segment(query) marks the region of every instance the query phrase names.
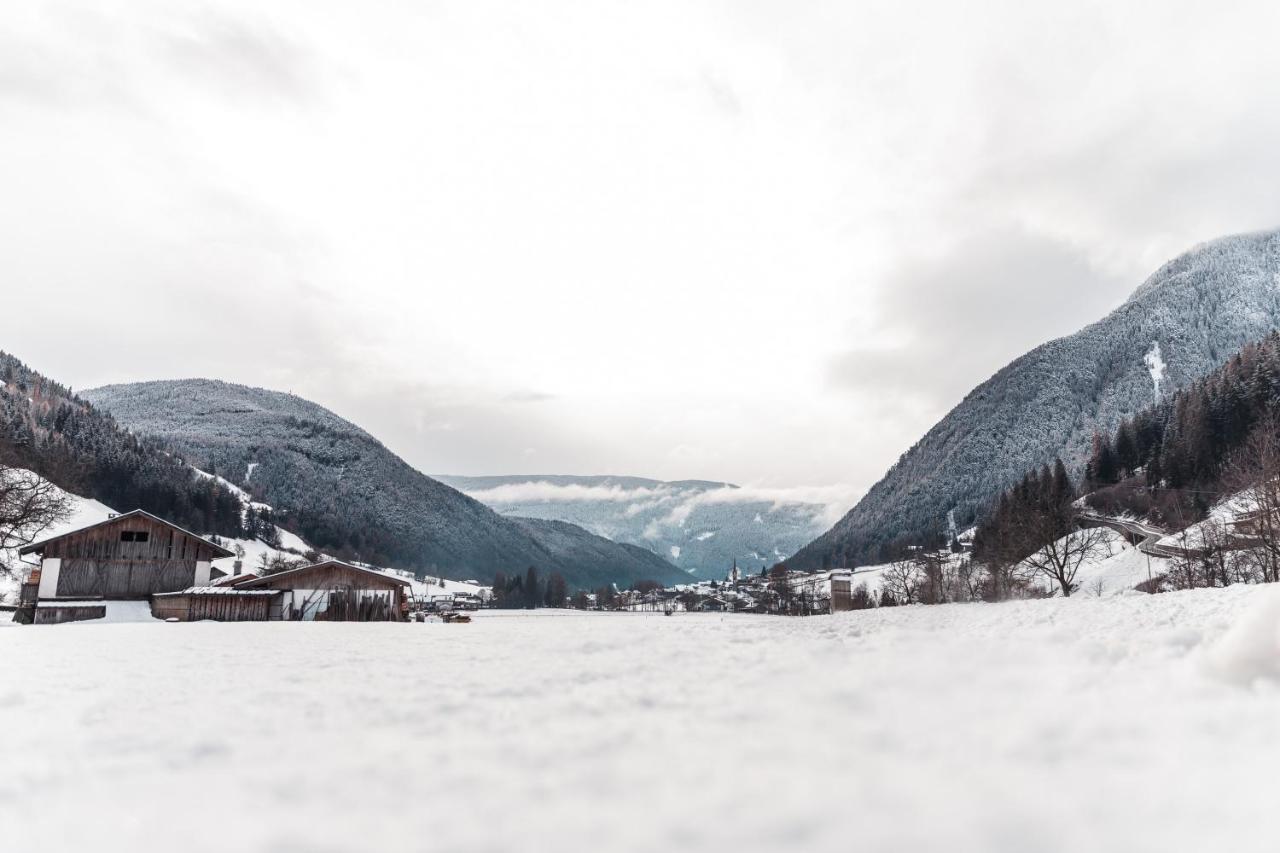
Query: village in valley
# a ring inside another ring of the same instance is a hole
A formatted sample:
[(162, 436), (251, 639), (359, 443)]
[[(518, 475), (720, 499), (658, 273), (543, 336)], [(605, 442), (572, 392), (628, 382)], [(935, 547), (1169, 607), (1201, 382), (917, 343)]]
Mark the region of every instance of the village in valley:
[[(145, 603), (149, 617), (167, 622), (216, 621), (470, 621), (469, 613), (483, 609), (535, 609), (547, 607), (611, 612), (720, 613), (809, 616), (898, 604), (891, 586), (883, 583), (883, 567), (806, 572), (789, 570), (783, 563), (746, 573), (735, 562), (722, 579), (700, 580), (668, 587), (644, 579), (621, 589), (616, 584), (569, 594), (562, 582), (540, 583), (534, 566), (513, 584), (486, 585), (477, 580), (457, 581), (323, 557), (314, 551), (304, 554), (269, 549), (259, 541), (257, 564), (246, 565), (246, 550), (236, 542), (232, 551), (216, 536), (205, 538), (139, 509), (31, 541), (16, 550), (27, 568), (15, 603), (8, 606), (17, 624), (45, 624), (104, 619), (109, 608), (128, 601), (130, 613), (142, 613), (133, 603)], [(955, 539), (950, 554), (913, 556), (906, 561), (927, 577), (929, 565), (964, 564), (972, 533)], [(909, 587), (900, 593), (903, 605), (916, 602)]]

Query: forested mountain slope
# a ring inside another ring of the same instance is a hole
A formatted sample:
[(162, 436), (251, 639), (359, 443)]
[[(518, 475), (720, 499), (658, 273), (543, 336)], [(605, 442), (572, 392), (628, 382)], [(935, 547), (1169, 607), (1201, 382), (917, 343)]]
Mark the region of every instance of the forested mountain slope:
[(954, 510), (958, 524), (970, 524), (980, 510), (1027, 471), (1061, 456), (1072, 470), (1081, 472), (1095, 432), (1112, 432), (1124, 418), (1214, 369), (1249, 342), (1261, 339), (1280, 324), (1280, 231), (1228, 237), (1197, 247), (1160, 268), (1115, 312), (1076, 334), (1044, 344), (1005, 367), (971, 393), (909, 450), (843, 519), (787, 562), (797, 568), (816, 568), (825, 563), (863, 563), (876, 560), (895, 545), (944, 529), (947, 512)]
[(83, 394), (139, 434), (157, 437), (197, 466), (225, 478), (278, 510), (277, 520), (322, 550), (379, 564), (459, 578), (491, 579), (495, 571), (518, 572), (532, 564), (545, 574), (554, 571), (583, 584), (623, 583), (648, 578), (670, 583), (688, 577), (663, 559), (612, 543), (599, 543), (587, 531), (571, 527), (544, 539), (532, 530), (414, 469), (362, 429), (318, 405), (290, 394), (208, 380), (177, 380), (106, 386)]
[(628, 556), (636, 568), (635, 579), (652, 579), (667, 583), (689, 582), (690, 577), (676, 568), (674, 575), (672, 565), (645, 548), (618, 542), (592, 534), (577, 526), (563, 521), (532, 518), (510, 517), (514, 522), (526, 531), (544, 547), (560, 556), (561, 573), (570, 585), (577, 588), (590, 589), (600, 581), (598, 573), (584, 571), (584, 567), (607, 564), (618, 559), (619, 551)]
[(240, 499), (213, 480), (199, 477), (192, 469), (163, 451), (161, 443), (132, 435), (105, 412), (71, 393), (68, 388), (29, 368), (13, 356), (0, 352), (0, 463), (32, 470), (65, 490), (123, 509), (140, 508), (199, 533), (238, 537), (243, 534)]
[(828, 504), (801, 499), (785, 490), (742, 488), (732, 484), (697, 480), (664, 481), (625, 476), (509, 475), (473, 477), (437, 476), (439, 480), (461, 490), (505, 515), (565, 521), (581, 526), (598, 535), (654, 551), (681, 568), (705, 577), (723, 578), (736, 561), (741, 568), (758, 569), (786, 557), (826, 529), (831, 521)]

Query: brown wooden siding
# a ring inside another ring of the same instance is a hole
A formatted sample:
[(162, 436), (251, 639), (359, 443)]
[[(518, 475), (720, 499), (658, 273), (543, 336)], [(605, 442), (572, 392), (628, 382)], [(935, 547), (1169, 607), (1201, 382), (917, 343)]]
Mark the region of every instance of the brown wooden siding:
[(324, 563), (314, 566), (275, 575), (269, 575), (251, 582), (255, 588), (290, 589), (328, 589), (339, 588), (393, 590), (402, 590), (405, 585), (391, 578), (363, 571), (337, 563)]
[[(208, 542), (183, 532), (155, 519), (140, 515), (119, 518), (98, 526), (75, 532), (50, 542), (42, 551), (42, 558), (60, 558), (62, 562), (56, 594), (60, 596), (100, 595), (110, 599), (145, 599), (153, 593), (179, 591), (194, 584), (197, 561), (213, 561), (213, 548)], [(146, 533), (146, 541), (135, 541), (138, 533)]]
[(81, 621), (104, 618), (106, 614), (105, 604), (100, 606), (77, 606), (55, 607), (46, 606), (35, 608), (33, 616), (34, 624), (58, 624), (75, 621)]
[(196, 566), (195, 562), (157, 562), (83, 559), (64, 559), (58, 579), (57, 596), (101, 596), (108, 599), (138, 600), (147, 598), (154, 593), (179, 591), (194, 585)]
[[(174, 561), (183, 562), (212, 561), (214, 547), (208, 542), (195, 536), (184, 533), (161, 521), (142, 515), (116, 518), (103, 524), (77, 531), (49, 542), (41, 551), (44, 558), (79, 558), (124, 561)], [(122, 533), (147, 533), (147, 542), (123, 541)]]
[[(398, 621), (403, 620), (402, 603), (405, 599), (405, 585), (389, 577), (357, 569), (340, 563), (331, 562), (264, 577), (244, 584), (255, 589), (308, 590), (326, 591), (329, 598), (329, 608), (314, 617), (320, 620), (351, 621), (391, 620)], [(389, 602), (385, 608), (367, 596), (360, 595), (362, 591), (390, 591)], [(299, 603), (295, 601), (291, 612), (280, 614), (282, 619), (298, 618)]]
[(214, 620), (227, 622), (248, 621), (266, 621), (269, 617), (271, 605), (275, 597), (263, 595), (239, 595), (234, 593), (216, 594), (215, 592), (156, 596), (152, 601), (151, 610), (154, 617), (160, 619), (176, 618), (182, 621)]

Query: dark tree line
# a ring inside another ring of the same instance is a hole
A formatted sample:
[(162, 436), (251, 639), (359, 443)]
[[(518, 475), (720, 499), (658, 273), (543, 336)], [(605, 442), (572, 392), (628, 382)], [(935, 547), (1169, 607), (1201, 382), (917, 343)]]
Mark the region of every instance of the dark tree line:
[[(1096, 435), (1084, 471), (1084, 487), (1090, 507), (1105, 514), (1128, 513), (1181, 529), (1204, 518), (1211, 504), (1228, 495), (1247, 491), (1260, 508), (1269, 506), (1270, 486), (1280, 475), (1280, 437), (1280, 333), (1273, 331), (1266, 339), (1246, 346), (1218, 369), (1188, 387), (1122, 421), (1113, 433)], [(1084, 532), (1074, 539), (1063, 539), (1076, 527), (1072, 502), (1077, 493), (1060, 461), (1053, 467), (1031, 472), (1001, 496), (978, 527), (974, 545), (975, 559), (990, 567), (996, 578), (1016, 585), (1017, 578), (999, 576), (1029, 559), (1067, 591), (1084, 547), (1097, 535)], [(1280, 498), (1276, 500), (1277, 513), (1257, 511), (1248, 557), (1225, 557), (1242, 546), (1223, 530), (1210, 531), (1179, 571), (1199, 585), (1225, 584), (1231, 579), (1280, 579)], [(1273, 514), (1278, 520), (1275, 538), (1267, 530)], [(1272, 537), (1277, 541), (1274, 560), (1268, 550)], [(1068, 554), (1056, 553), (1066, 541)], [(1174, 584), (1193, 585), (1190, 579)]]
[(0, 353), (0, 463), (29, 469), (70, 492), (95, 499), (124, 512), (138, 507), (194, 531), (236, 538), (244, 535), (240, 498), (211, 479), (198, 477), (182, 460), (166, 452), (159, 442), (135, 435), (121, 428), (110, 416), (75, 396), (68, 388), (50, 380), (5, 353)]
[(493, 607), (500, 609), (534, 609), (544, 607), (558, 608), (565, 607), (569, 601), (568, 584), (561, 574), (554, 572), (542, 580), (536, 567), (530, 566), (523, 575), (517, 574), (509, 576), (504, 572), (496, 573), (493, 584)]
[(1096, 435), (1086, 469), (1086, 480), (1099, 509), (1124, 509), (1172, 523), (1184, 523), (1200, 518), (1225, 486), (1224, 479), (1234, 455), (1247, 442), (1254, 431), (1275, 412), (1280, 401), (1280, 333), (1274, 332), (1265, 339), (1245, 347), (1217, 370), (1165, 400), (1123, 421), (1112, 435)]

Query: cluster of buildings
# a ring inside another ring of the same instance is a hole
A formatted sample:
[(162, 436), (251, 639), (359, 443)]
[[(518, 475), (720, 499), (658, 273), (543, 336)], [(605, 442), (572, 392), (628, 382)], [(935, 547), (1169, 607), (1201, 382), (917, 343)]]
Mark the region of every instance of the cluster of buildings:
[[(422, 613), (480, 609), (485, 603), (484, 589), (474, 584), (450, 591), (444, 582), (418, 582), (410, 572), (381, 570), (329, 559), (270, 573), (245, 572), (238, 560), (228, 572), (213, 565), (234, 557), (233, 551), (144, 511), (136, 510), (22, 547), (20, 555), (39, 559), (22, 588), (15, 620), (34, 625), (103, 618), (109, 600), (147, 601), (154, 617), (171, 621), (401, 621)], [(808, 615), (849, 609), (852, 582), (849, 569), (811, 574), (793, 571), (743, 575), (735, 564), (723, 581), (705, 581), (663, 589), (617, 591), (609, 604), (612, 609), (639, 611), (739, 612)]]
[(34, 555), (39, 561), (22, 588), (15, 620), (31, 624), (47, 624), (104, 617), (108, 600), (149, 601), (153, 617), (177, 621), (212, 619), (223, 621), (313, 620), (344, 621), (400, 621), (408, 618), (414, 595), (412, 578), (329, 559), (272, 574), (242, 573), (238, 563), (230, 573), (214, 568), (214, 562), (236, 556), (231, 551), (144, 511), (136, 510), (25, 546), (19, 552), (23, 557)]
[(618, 594), (616, 603), (620, 610), (652, 610), (702, 612), (723, 612), (794, 615), (813, 615), (849, 610), (852, 606), (852, 570), (842, 569), (813, 573), (777, 570), (759, 574), (743, 574), (735, 563), (723, 581), (711, 580), (646, 592), (631, 591)]

